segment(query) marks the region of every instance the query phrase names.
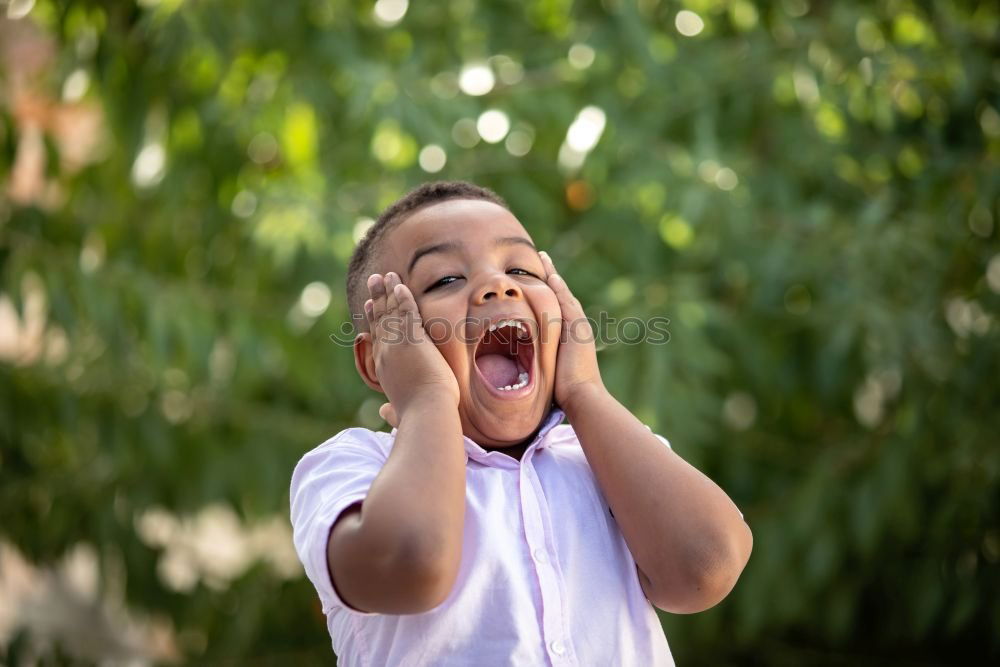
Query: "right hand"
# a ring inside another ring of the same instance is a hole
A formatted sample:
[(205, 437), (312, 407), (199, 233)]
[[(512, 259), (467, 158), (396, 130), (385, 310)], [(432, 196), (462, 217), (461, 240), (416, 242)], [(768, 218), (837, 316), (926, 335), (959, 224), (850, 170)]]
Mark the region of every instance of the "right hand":
[(405, 411), (414, 403), (414, 399), (431, 397), (449, 402), (457, 408), (460, 397), (460, 390), (453, 371), (424, 330), (418, 308), (411, 292), (400, 280), (397, 274), (390, 272), (384, 275), (372, 274), (367, 283), (371, 297), (363, 306), (371, 334), (376, 375), (390, 403), (382, 406), (379, 413), (393, 426), (397, 428)]

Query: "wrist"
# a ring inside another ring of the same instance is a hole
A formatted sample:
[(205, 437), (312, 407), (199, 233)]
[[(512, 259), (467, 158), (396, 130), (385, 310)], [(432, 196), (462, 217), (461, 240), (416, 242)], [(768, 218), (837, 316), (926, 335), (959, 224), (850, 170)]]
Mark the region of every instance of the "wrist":
[(422, 413), (444, 415), (453, 413), (457, 416), (458, 402), (449, 391), (429, 387), (422, 390), (415, 396), (406, 401), (400, 408), (398, 413), (401, 420), (406, 415), (413, 413)]
[(591, 409), (596, 403), (610, 399), (611, 395), (601, 382), (588, 382), (575, 386), (571, 391), (567, 392), (566, 396), (559, 400), (559, 405), (566, 415), (570, 422), (573, 422), (576, 416)]

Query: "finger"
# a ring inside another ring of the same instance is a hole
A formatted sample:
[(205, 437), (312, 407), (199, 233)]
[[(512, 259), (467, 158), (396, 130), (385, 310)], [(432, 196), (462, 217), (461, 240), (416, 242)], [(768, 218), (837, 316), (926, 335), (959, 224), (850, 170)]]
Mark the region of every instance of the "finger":
[(571, 319), (578, 318), (583, 316), (583, 309), (579, 302), (573, 295), (564, 279), (557, 272), (548, 254), (541, 250), (539, 253), (547, 273), (546, 281), (550, 288), (555, 292), (565, 319)]
[(394, 428), (398, 428), (399, 424), (399, 420), (395, 410), (391, 403), (384, 403), (379, 409), (379, 414), (382, 418), (385, 421)]
[(546, 282), (549, 276), (556, 273), (554, 265), (550, 257), (546, 251), (539, 251), (538, 254), (542, 261), (543, 266), (546, 272)]
[(423, 333), (422, 328), (422, 321), (420, 315), (419, 310), (412, 293), (406, 285), (400, 283), (395, 286), (393, 291), (398, 304), (398, 317), (402, 320), (403, 326), (407, 328), (411, 336)]
[(369, 299), (365, 301), (363, 308), (365, 317), (368, 324), (369, 330), (373, 332), (375, 324), (373, 310), (373, 301)]
[(381, 274), (372, 274), (367, 281), (367, 285), (373, 301), (373, 317), (376, 322), (384, 315), (386, 306), (386, 296), (384, 279)]
[(397, 274), (393, 272), (389, 272), (385, 274), (386, 310), (386, 314), (395, 314), (398, 308), (398, 301), (394, 291), (395, 286), (401, 283)]
[(419, 310), (416, 304), (414, 296), (408, 287), (405, 284), (399, 283), (394, 286), (393, 291), (398, 304), (398, 308), (401, 314), (406, 314), (415, 316), (419, 322)]

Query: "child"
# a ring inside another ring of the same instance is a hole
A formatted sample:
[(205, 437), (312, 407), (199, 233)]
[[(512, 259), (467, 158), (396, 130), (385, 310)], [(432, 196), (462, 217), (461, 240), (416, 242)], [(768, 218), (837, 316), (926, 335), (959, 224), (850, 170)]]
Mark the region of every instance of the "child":
[(686, 463), (606, 391), (600, 376), (592, 332), (577, 299), (502, 200), (495, 193), (462, 181), (422, 185), (385, 211), (354, 252), (347, 279), (348, 302), (360, 330), (354, 342), (355, 365), (365, 384), (389, 398), (380, 412), (393, 427), (391, 434), (350, 427), (304, 456), (293, 472), (291, 510), (296, 549), (321, 599), (335, 651), (342, 665), (673, 665), (654, 606), (672, 613), (693, 613), (715, 605), (731, 591), (750, 554), (752, 537), (738, 510), (720, 488)]

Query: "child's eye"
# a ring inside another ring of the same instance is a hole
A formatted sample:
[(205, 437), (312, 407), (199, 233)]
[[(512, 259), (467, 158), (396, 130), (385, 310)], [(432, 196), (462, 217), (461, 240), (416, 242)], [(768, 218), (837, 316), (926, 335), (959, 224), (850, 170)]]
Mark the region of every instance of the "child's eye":
[(515, 267), (515, 268), (510, 269), (506, 272), (510, 274), (520, 275), (524, 275), (529, 276), (541, 279), (537, 275), (529, 271), (519, 268)]
[(427, 293), (437, 288), (445, 286), (454, 282), (461, 278), (457, 276), (445, 276), (432, 284), (424, 290), (424, 293)]

